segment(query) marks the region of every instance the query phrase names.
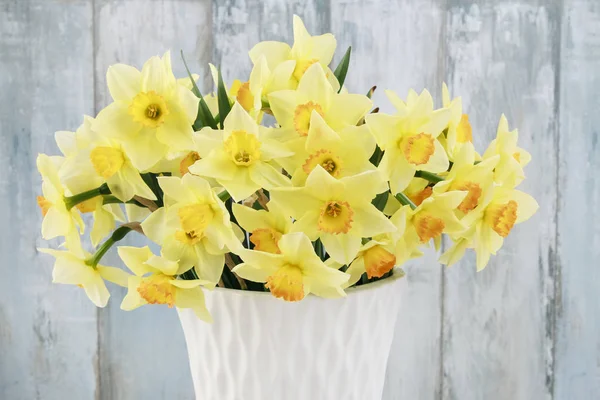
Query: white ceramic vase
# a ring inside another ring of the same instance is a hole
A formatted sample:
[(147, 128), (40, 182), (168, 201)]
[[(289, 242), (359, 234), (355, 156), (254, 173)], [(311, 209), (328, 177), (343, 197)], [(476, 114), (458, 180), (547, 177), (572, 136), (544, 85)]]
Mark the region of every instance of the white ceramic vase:
[(206, 291), (207, 305), (214, 319), (214, 324), (208, 324), (196, 318), (191, 310), (178, 310), (186, 339), (192, 378), (197, 400), (381, 400), (387, 363), (402, 290), (406, 280), (396, 274), (387, 279), (347, 290), (347, 297), (340, 299), (324, 299), (309, 295), (300, 302), (290, 303), (274, 298), (268, 293), (216, 288), (212, 291)]

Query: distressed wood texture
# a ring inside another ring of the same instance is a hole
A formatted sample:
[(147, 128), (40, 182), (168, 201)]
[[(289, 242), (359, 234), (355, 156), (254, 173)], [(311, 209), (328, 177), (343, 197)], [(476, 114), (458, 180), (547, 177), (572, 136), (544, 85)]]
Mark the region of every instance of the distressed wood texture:
[[(159, 398), (180, 399), (193, 399), (193, 391), (187, 358), (186, 346), (177, 315), (173, 310), (165, 307), (143, 308), (130, 312), (122, 312), (119, 305), (125, 293), (125, 288), (113, 287), (111, 301), (107, 308), (99, 311), (99, 355), (100, 363), (99, 378), (101, 387), (100, 398), (108, 400), (147, 399)], [(96, 109), (100, 109), (111, 101), (106, 85), (105, 74), (109, 65), (120, 62), (141, 68), (145, 60), (154, 55), (161, 55), (170, 49), (175, 76), (183, 78), (186, 74), (179, 52), (183, 50), (191, 70), (208, 79), (208, 64), (211, 45), (211, 1), (153, 1), (150, 7), (148, 1), (96, 0), (95, 5), (95, 55)], [(143, 238), (128, 237), (129, 244), (142, 245), (148, 244)], [(122, 266), (114, 250), (108, 259), (112, 264)]]
[(555, 77), (558, 67), (559, 11), (542, 0), (526, 2), (494, 2), (482, 1), (467, 5), (460, 1), (453, 1), (449, 4), (446, 39), (447, 79), (451, 92), (462, 96), (464, 108), (471, 118), (475, 146), (481, 152), (495, 136), (500, 113), (505, 113), (512, 128), (519, 128), (521, 146), (529, 150), (534, 161), (525, 169), (527, 179), (519, 188), (535, 196), (541, 208), (529, 222), (516, 226), (505, 241), (505, 245), (482, 272), (475, 273), (474, 257), (468, 257), (456, 266), (445, 270), (443, 312), (443, 399), (544, 399), (552, 397), (553, 285), (556, 197), (556, 87)]
[(82, 114), (93, 112), (93, 74), (91, 20), (92, 10), (91, 1), (64, 2), (49, 0), (33, 2), (0, 1), (0, 135), (2, 142), (0, 149), (0, 252), (1, 256), (0, 301), (0, 399), (61, 399), (67, 394), (76, 399), (94, 399), (97, 389), (97, 352), (96, 309), (87, 299), (85, 293), (77, 287), (51, 284), (53, 257), (36, 251), (36, 247), (58, 246), (58, 239), (48, 243), (40, 238), (41, 215), (35, 201), (40, 191), (41, 180), (35, 165), (36, 155), (41, 152), (57, 154), (58, 150), (53, 139), (54, 130), (75, 129), (82, 121)]
[[(433, 1), (422, 1), (419, 6), (408, 0), (389, 3), (374, 1), (333, 1), (331, 6), (332, 28), (338, 41), (337, 59), (341, 58), (348, 46), (352, 46), (353, 52), (347, 82), (348, 89), (353, 92), (366, 93), (372, 86), (378, 85), (373, 100), (385, 112), (394, 112), (393, 108), (384, 93), (384, 89), (391, 89), (404, 98), (410, 88), (420, 91), (427, 87), (435, 97), (440, 88), (442, 78), (440, 74), (443, 50), (441, 38), (445, 14), (443, 4)], [(408, 290), (403, 296), (388, 366), (384, 399), (433, 399), (438, 397), (440, 385), (441, 269), (435, 250), (427, 251), (425, 257), (404, 267), (409, 281)]]
[(600, 239), (600, 180), (597, 172), (600, 167), (600, 101), (597, 94), (600, 83), (600, 5), (596, 0), (580, 1), (566, 1), (562, 26), (561, 65), (559, 167), (558, 258), (560, 262), (560, 277), (557, 281), (557, 331), (555, 380), (555, 399), (579, 399), (598, 398), (600, 394), (600, 302), (597, 297), (600, 292)]

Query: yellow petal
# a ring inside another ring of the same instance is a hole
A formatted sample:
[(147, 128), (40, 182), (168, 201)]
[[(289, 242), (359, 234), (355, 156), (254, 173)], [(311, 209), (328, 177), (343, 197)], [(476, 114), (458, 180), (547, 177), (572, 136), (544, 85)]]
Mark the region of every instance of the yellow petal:
[(289, 59), (291, 50), (288, 44), (274, 41), (264, 41), (257, 44), (250, 50), (249, 55), (253, 63), (256, 64), (262, 55), (265, 57), (268, 64), (269, 69), (272, 70), (279, 64)]
[(128, 277), (129, 279), (130, 274), (126, 273), (126, 272), (119, 268), (98, 265), (97, 270), (101, 277), (106, 280), (116, 284), (123, 287), (127, 287)]
[(105, 307), (109, 299), (110, 295), (103, 280), (99, 274), (94, 274), (93, 279), (85, 283), (81, 283), (89, 299), (98, 307)]
[(274, 271), (268, 268), (263, 268), (255, 264), (241, 263), (236, 266), (232, 271), (239, 276), (245, 279), (255, 282), (260, 282), (262, 283), (267, 281), (267, 279)]
[(128, 290), (122, 302), (120, 307), (122, 310), (129, 311), (139, 307), (148, 303), (142, 298), (137, 290), (141, 283), (141, 278), (136, 276), (130, 276), (128, 280)]
[(335, 131), (347, 126), (355, 126), (361, 118), (363, 118), (372, 107), (373, 103), (367, 96), (356, 94), (339, 94), (333, 98), (331, 106), (327, 114), (327, 119), (328, 123)]
[(270, 228), (269, 224), (267, 222), (267, 211), (261, 210), (254, 210), (253, 208), (241, 205), (242, 204), (233, 203), (232, 208), (233, 213), (236, 219), (242, 228), (249, 232), (259, 229)]
[(123, 64), (110, 65), (107, 72), (107, 84), (112, 98), (116, 101), (128, 101), (137, 95), (141, 88), (141, 74), (139, 70), (131, 66)]
[(343, 264), (350, 264), (357, 254), (361, 245), (361, 237), (347, 234), (340, 234), (336, 235), (330, 234), (321, 234), (321, 240), (330, 256), (336, 261)]
[(154, 270), (147, 265), (146, 266), (146, 261), (154, 255), (148, 246), (142, 247), (142, 248), (130, 246), (119, 246), (117, 249), (119, 256), (125, 264), (136, 276), (141, 276)]
[(205, 304), (205, 298), (203, 292), (200, 287), (197, 287), (192, 289), (178, 289), (176, 293), (176, 306), (180, 308), (191, 308), (194, 312), (197, 317), (202, 320), (209, 323), (214, 322)]
[[(244, 131), (251, 134), (256, 135), (258, 134), (258, 126), (254, 119), (250, 116), (238, 102), (235, 102), (230, 112), (225, 119), (224, 126), (227, 131)], [(225, 139), (227, 139), (227, 133), (226, 131)]]

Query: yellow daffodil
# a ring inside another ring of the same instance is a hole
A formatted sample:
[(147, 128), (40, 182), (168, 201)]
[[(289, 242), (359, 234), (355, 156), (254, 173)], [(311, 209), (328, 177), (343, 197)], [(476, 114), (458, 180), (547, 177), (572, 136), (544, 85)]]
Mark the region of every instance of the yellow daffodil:
[[(472, 143), (472, 129), (468, 115), (463, 113), (461, 96), (451, 99), (449, 91), (445, 83), (443, 83), (442, 91), (443, 107), (450, 110), (451, 116), (447, 126), (445, 136), (440, 136), (439, 140), (445, 146), (450, 161), (454, 161), (462, 146), (466, 143)], [(476, 159), (479, 160), (479, 155), (476, 155)]]
[[(266, 58), (262, 55), (255, 63), (249, 78), (245, 83), (237, 79), (233, 82), (228, 92), (231, 104), (238, 102), (251, 117), (260, 123), (263, 115), (263, 102), (268, 102), (267, 95), (272, 92), (281, 90), (292, 89), (296, 87), (293, 80), (292, 75), (296, 63), (292, 60), (285, 61), (277, 65), (273, 71), (270, 71)], [(216, 87), (218, 84), (218, 70), (211, 64), (209, 64)], [(217, 104), (215, 96), (215, 100), (214, 104)]]
[(407, 220), (407, 224), (405, 236), (406, 244), (407, 248), (413, 248), (427, 243), (433, 238), (436, 248), (439, 247), (442, 233), (452, 234), (464, 231), (465, 226), (456, 216), (454, 211), (467, 195), (467, 191), (454, 191), (428, 197), (417, 207), (413, 211), (408, 205), (402, 208), (406, 210)]
[(234, 248), (240, 245), (224, 203), (220, 200), (205, 179), (187, 173), (182, 178), (174, 177), (159, 177), (158, 182), (165, 195), (165, 206), (152, 213), (142, 224), (143, 231), (150, 239), (162, 246), (162, 253), (165, 258), (179, 261), (178, 275), (194, 267), (200, 279), (209, 281), (214, 285), (219, 281), (224, 264), (224, 254)]
[[(430, 182), (422, 178), (414, 177), (402, 193), (417, 206), (419, 206), (422, 202), (433, 194), (433, 187)], [(394, 196), (389, 196), (382, 212), (386, 215), (391, 216), (403, 206)]]
[(475, 249), (477, 270), (482, 270), (488, 263), (491, 255), (496, 253), (502, 245), (504, 239), (513, 229), (514, 225), (528, 220), (537, 210), (539, 206), (531, 196), (523, 192), (509, 188), (501, 187), (494, 187), (493, 194), (488, 196), (478, 209), (466, 215), (461, 221), (469, 228), (464, 231), (451, 236), (454, 241), (453, 246), (440, 258), (440, 262), (450, 265), (454, 264), (463, 256), (466, 249), (471, 248)]
[[(305, 151), (306, 157), (301, 165), (297, 166), (292, 176), (292, 181), (296, 186), (303, 185), (308, 175), (319, 164), (336, 179), (357, 174), (366, 171), (376, 169), (369, 161), (375, 147), (375, 141), (365, 125), (357, 126), (348, 126), (337, 133), (327, 125), (323, 118), (317, 113), (313, 113), (311, 117), (311, 124), (305, 144)], [(387, 185), (380, 190), (386, 190)]]
[(263, 56), (266, 60), (268, 68), (273, 71), (281, 64), (289, 60), (295, 61), (292, 77), (296, 84), (300, 81), (304, 74), (311, 65), (316, 64), (320, 64), (333, 78), (333, 74), (327, 69), (332, 59), (336, 48), (336, 40), (334, 36), (329, 33), (318, 36), (311, 36), (306, 29), (300, 17), (294, 14), (293, 21), (293, 26), (294, 42), (292, 47), (283, 42), (269, 41), (260, 42), (250, 50), (249, 55), (253, 63), (256, 65)]
[(265, 133), (265, 128), (259, 126), (237, 102), (225, 120), (223, 131), (204, 128), (199, 138), (203, 145), (199, 152), (201, 158), (188, 168), (190, 172), (194, 174), (213, 178), (229, 192), (235, 201), (240, 201), (248, 197), (261, 188), (269, 189), (290, 185), (289, 180), (271, 164), (272, 160), (290, 156), (291, 152), (275, 140), (269, 138)]
[(168, 52), (161, 58), (155, 56), (149, 59), (144, 65), (141, 72), (135, 68), (124, 64), (117, 64), (110, 67), (107, 74), (108, 87), (114, 102), (101, 111), (92, 125), (94, 131), (117, 138), (122, 144), (125, 152), (137, 169), (142, 171), (150, 168), (170, 151), (176, 151), (189, 147), (192, 139), (192, 125), (196, 119), (199, 100), (185, 85), (175, 79), (171, 66), (170, 53)]
[(41, 230), (43, 238), (47, 240), (55, 238), (60, 236), (64, 236), (68, 247), (75, 250), (80, 247), (79, 232), (83, 233), (85, 228), (83, 221), (78, 211), (75, 207), (69, 209), (65, 202), (65, 190), (59, 178), (58, 170), (64, 160), (62, 157), (51, 157), (44, 154), (39, 154), (36, 161), (38, 170), (42, 177), (42, 191), (43, 195), (37, 197), (37, 202), (41, 210), (43, 218)]
[(281, 237), (289, 232), (293, 223), (290, 218), (284, 214), (274, 202), (269, 202), (269, 211), (263, 210), (256, 210), (250, 207), (234, 203), (232, 206), (233, 213), (239, 225), (249, 233), (249, 240), (254, 246), (254, 250), (272, 253), (281, 253), (277, 243)]
[(171, 308), (175, 306), (182, 309), (191, 308), (197, 317), (207, 322), (213, 322), (210, 314), (206, 308), (204, 295), (200, 286), (211, 283), (197, 279), (193, 280), (178, 280), (176, 274), (179, 269), (178, 261), (172, 261), (159, 256), (155, 256), (148, 247), (141, 248), (125, 246), (121, 246), (117, 249), (119, 255), (125, 264), (135, 275), (129, 275), (127, 283), (128, 291), (121, 305), (121, 309), (129, 311), (147, 304), (166, 304)]
[(333, 268), (327, 267), (316, 254), (308, 237), (302, 232), (284, 234), (278, 242), (280, 253), (277, 254), (243, 249), (238, 252), (244, 263), (238, 265), (232, 270), (242, 278), (257, 282), (266, 282), (265, 286), (270, 290), (273, 296), (288, 301), (300, 301), (307, 295), (311, 293), (317, 296), (330, 298), (345, 296), (342, 286), (347, 282), (349, 275)]
[[(156, 197), (141, 177), (139, 172), (132, 163), (120, 142), (112, 138), (92, 133), (88, 147), (78, 151), (76, 155), (70, 158), (61, 169), (61, 173), (67, 183), (82, 179), (81, 170), (93, 170), (94, 173), (85, 173), (85, 177), (91, 176), (90, 179), (95, 187), (102, 183), (106, 182), (113, 195), (123, 202), (129, 201), (136, 195), (156, 201)], [(85, 181), (84, 185), (89, 185), (89, 181)]]
[(350, 278), (346, 285), (350, 286), (356, 283), (365, 272), (369, 279), (374, 278), (379, 278), (390, 271), (396, 266), (404, 264), (409, 259), (423, 254), (415, 248), (409, 249), (404, 239), (407, 220), (407, 208), (401, 208), (390, 218), (390, 222), (396, 227), (396, 230), (388, 233), (377, 235), (366, 243), (362, 245), (356, 257), (349, 266), (345, 273), (350, 274)]
[(366, 123), (375, 137), (378, 145), (385, 153), (378, 167), (389, 180), (393, 194), (403, 191), (410, 182), (417, 170), (422, 170), (434, 173), (445, 172), (449, 166), (449, 160), (443, 147), (437, 139), (440, 134), (448, 124), (450, 113), (448, 109), (433, 110), (433, 101), (428, 91), (424, 90), (419, 96), (414, 91), (410, 91), (406, 104), (390, 91), (385, 91), (397, 110), (397, 115), (391, 115), (380, 113), (370, 114), (365, 117)]
[(349, 126), (356, 126), (373, 105), (371, 101), (367, 96), (356, 94), (338, 94), (327, 80), (323, 69), (318, 63), (308, 68), (308, 69), (300, 81), (297, 90), (285, 90), (274, 92), (268, 96), (270, 107), (281, 129), (280, 136), (282, 140), (287, 142), (289, 148), (295, 153), (294, 157), (280, 161), (283, 167), (293, 172), (293, 168), (303, 163), (306, 157), (305, 144), (310, 129), (313, 113), (319, 114), (331, 129), (337, 132)]
[(457, 153), (456, 160), (444, 181), (438, 183), (433, 187), (433, 191), (437, 194), (449, 191), (466, 191), (467, 194), (461, 203), (457, 206), (457, 211), (461, 217), (475, 209), (481, 204), (486, 197), (486, 193), (492, 191), (494, 187), (493, 171), (499, 160), (498, 156), (487, 159), (477, 164), (474, 164), (475, 156), (475, 152), (471, 143), (465, 143)]
[(295, 188), (282, 188), (271, 191), (271, 199), (285, 212), (296, 220), (292, 228), (293, 232), (303, 232), (312, 240), (321, 239), (327, 251), (333, 259), (343, 264), (349, 264), (357, 254), (363, 237), (370, 237), (397, 229), (388, 219), (371, 204), (372, 199), (380, 192), (382, 179), (381, 174), (377, 171), (367, 171), (353, 176), (337, 179), (332, 176), (318, 164), (308, 176), (305, 187)]
[(502, 114), (498, 127), (496, 137), (489, 145), (483, 156), (484, 159), (488, 159), (498, 155), (500, 159), (494, 171), (494, 179), (496, 183), (506, 186), (514, 187), (521, 183), (525, 177), (523, 169), (531, 160), (531, 155), (523, 149), (517, 146), (518, 134), (518, 130), (509, 131), (507, 118)]
[(93, 256), (81, 250), (69, 251), (59, 251), (51, 249), (40, 248), (39, 251), (54, 256), (56, 260), (54, 265), (53, 274), (53, 282), (56, 283), (76, 285), (82, 287), (91, 301), (98, 307), (105, 307), (110, 296), (104, 281), (106, 280), (125, 287), (127, 286), (128, 274), (117, 268), (100, 265), (93, 266), (89, 265), (89, 261)]

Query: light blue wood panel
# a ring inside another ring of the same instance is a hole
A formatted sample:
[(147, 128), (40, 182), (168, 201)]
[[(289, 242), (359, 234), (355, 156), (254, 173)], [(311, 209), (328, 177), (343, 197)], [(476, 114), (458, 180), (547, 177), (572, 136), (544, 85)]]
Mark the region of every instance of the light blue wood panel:
[(525, 169), (527, 180), (518, 188), (533, 195), (540, 204), (540, 209), (531, 220), (516, 226), (506, 239), (503, 247), (482, 272), (475, 272), (474, 258), (471, 254), (462, 262), (445, 271), (444, 282), (443, 381), (443, 399), (549, 399), (552, 393), (553, 297), (556, 195), (556, 128), (558, 51), (560, 13), (558, 8), (544, 1), (502, 2), (481, 1), (477, 2), (451, 1), (447, 17), (446, 43), (447, 78), (451, 93), (462, 96), (465, 112), (469, 114), (476, 148), (481, 152), (495, 136), (500, 113), (506, 113), (511, 129), (518, 128), (520, 145), (531, 152), (533, 160)]
[(562, 28), (560, 84), (560, 124), (559, 161), (558, 250), (557, 259), (561, 270), (556, 282), (557, 294), (557, 337), (554, 382), (556, 400), (600, 398), (600, 271), (600, 181), (598, 174), (600, 167), (600, 100), (598, 93), (600, 86), (600, 3), (594, 0), (582, 1), (565, 0)]
[[(193, 391), (183, 334), (176, 311), (163, 306), (146, 306), (128, 313), (120, 309), (120, 304), (125, 292), (124, 288), (112, 288), (112, 299), (107, 308), (99, 311), (99, 348), (100, 366), (98, 376), (101, 385), (100, 398), (108, 400), (151, 399), (193, 399)], [(119, 62), (133, 65), (141, 69), (143, 62), (153, 55), (161, 55), (171, 49), (172, 64), (176, 77), (187, 76), (179, 53), (183, 49), (192, 72), (207, 76), (211, 45), (211, 1), (122, 1), (100, 0), (95, 2), (95, 58), (96, 106), (98, 111), (111, 101), (106, 85), (105, 77), (108, 66)], [(148, 242), (133, 231), (123, 244), (144, 246)], [(109, 265), (123, 266), (113, 249), (106, 259)]]
[(0, 399), (63, 399), (67, 394), (77, 399), (94, 399), (97, 392), (97, 355), (96, 310), (82, 290), (74, 286), (51, 284), (53, 257), (36, 251), (36, 247), (58, 247), (59, 241), (46, 242), (40, 238), (41, 213), (36, 203), (36, 196), (41, 194), (41, 179), (36, 169), (35, 158), (39, 152), (59, 154), (53, 138), (56, 130), (75, 130), (82, 120), (82, 114), (93, 112), (92, 13), (91, 1), (75, 1), (67, 2), (49, 0), (45, 1), (0, 1), (0, 153), (0, 316)]
[[(443, 43), (441, 36), (445, 14), (444, 2), (434, 1), (403, 1), (391, 2), (334, 0), (331, 5), (332, 29), (338, 40), (339, 49), (337, 59), (339, 60), (348, 46), (352, 46), (353, 53), (346, 83), (350, 92), (365, 93), (374, 85), (378, 87), (374, 96), (374, 102), (383, 112), (394, 113), (393, 108), (384, 93), (386, 89), (394, 90), (401, 98), (405, 98), (410, 87), (420, 92), (426, 88), (431, 91), (434, 97), (438, 95), (442, 79), (440, 72), (443, 55)], [(437, 399), (441, 384), (440, 368), (441, 294), (441, 267), (432, 248), (425, 257), (405, 265), (407, 284), (407, 291), (403, 295), (386, 375), (385, 399)]]

